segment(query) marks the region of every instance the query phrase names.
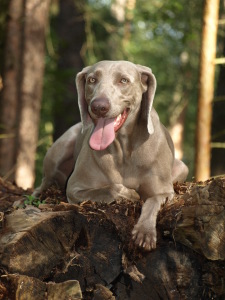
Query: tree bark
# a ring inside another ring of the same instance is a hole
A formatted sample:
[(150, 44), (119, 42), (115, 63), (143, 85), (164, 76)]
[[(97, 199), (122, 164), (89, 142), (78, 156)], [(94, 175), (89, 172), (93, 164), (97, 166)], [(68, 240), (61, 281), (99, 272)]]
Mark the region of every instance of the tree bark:
[(20, 97), (20, 115), (18, 133), (18, 145), (17, 162), (15, 176), (15, 180), (18, 185), (24, 188), (28, 188), (33, 186), (35, 178), (35, 160), (36, 148), (38, 139), (40, 110), (42, 94), (42, 90), (44, 67), (45, 43), (45, 32), (48, 19), (50, 0), (26, 0), (25, 5), (23, 47), (23, 54), (21, 76), (22, 74)]
[(19, 109), (20, 80), (21, 60), (22, 32), (23, 6), (23, 0), (11, 0), (9, 5), (7, 29), (4, 56), (3, 79), (3, 89), (1, 93), (0, 104), (1, 109), (0, 112), (0, 130), (1, 134), (0, 143), (0, 175), (12, 179), (14, 178), (16, 159), (16, 142), (18, 121)]
[(214, 83), (215, 65), (214, 61), (216, 56), (216, 50), (217, 32), (219, 12), (219, 0), (205, 0), (203, 15), (202, 44), (200, 62), (199, 87), (197, 120), (196, 139), (195, 172), (195, 178), (197, 181), (202, 180), (206, 180), (210, 175), (210, 161), (211, 149), (210, 145), (211, 135), (212, 103), (214, 92)]
[(0, 122), (2, 126), (0, 144), (0, 174), (6, 178), (10, 178), (24, 188), (32, 187), (34, 182), (35, 158), (39, 127), (39, 119), (42, 91), (42, 86), (44, 67), (45, 41), (45, 32), (47, 23), (50, 0), (11, 0), (9, 7), (9, 17), (5, 53), (5, 66), (3, 76), (3, 89), (1, 99), (1, 107)]

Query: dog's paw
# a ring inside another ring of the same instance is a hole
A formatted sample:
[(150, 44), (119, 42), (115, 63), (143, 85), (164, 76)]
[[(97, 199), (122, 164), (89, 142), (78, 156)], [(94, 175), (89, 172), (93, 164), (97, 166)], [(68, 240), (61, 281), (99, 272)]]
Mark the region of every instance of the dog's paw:
[(138, 246), (143, 248), (148, 251), (149, 251), (156, 248), (156, 243), (157, 239), (156, 234), (156, 228), (154, 227), (145, 226), (147, 225), (143, 222), (144, 223), (137, 223), (134, 227), (133, 231), (132, 232), (132, 237), (135, 242)]
[(135, 201), (140, 200), (140, 196), (134, 189), (130, 189), (121, 184), (115, 184), (113, 187), (116, 193), (115, 198), (119, 197), (117, 196), (124, 198), (128, 200)]

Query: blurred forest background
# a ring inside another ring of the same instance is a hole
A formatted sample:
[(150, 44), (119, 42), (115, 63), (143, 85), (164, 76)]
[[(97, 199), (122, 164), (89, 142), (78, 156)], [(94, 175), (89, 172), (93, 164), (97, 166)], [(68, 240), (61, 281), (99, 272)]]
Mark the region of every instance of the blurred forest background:
[[(164, 125), (169, 128), (177, 148), (177, 154), (188, 166), (190, 170), (189, 181), (194, 175), (195, 136), (198, 90), (199, 61), (201, 46), (202, 19), (204, 0), (153, 0), (149, 1), (139, 0), (51, 0), (0, 0), (0, 73), (1, 77), (0, 158), (0, 175), (7, 179), (15, 180), (18, 162), (25, 160), (31, 170), (29, 186), (34, 185), (34, 177), (32, 173), (35, 166), (35, 185), (40, 184), (42, 173), (42, 162), (49, 145), (72, 125), (80, 120), (78, 111), (76, 90), (74, 81), (76, 75), (84, 66), (92, 64), (100, 60), (127, 60), (151, 67), (157, 79), (157, 88), (154, 105)], [(211, 175), (225, 174), (225, 64), (216, 64), (215, 94), (213, 107)], [(220, 4), (218, 33), (217, 38), (217, 57), (225, 57), (225, 6), (223, 0)], [(29, 109), (21, 114), (21, 109), (27, 103)], [(30, 49), (32, 54), (26, 55), (26, 49)], [(16, 175), (23, 180), (23, 172)], [(35, 156), (35, 165), (33, 160), (32, 152)], [(36, 25), (36, 18), (41, 23)], [(23, 158), (25, 152), (28, 156)], [(38, 130), (34, 129), (38, 124)], [(20, 142), (24, 139), (25, 143)]]

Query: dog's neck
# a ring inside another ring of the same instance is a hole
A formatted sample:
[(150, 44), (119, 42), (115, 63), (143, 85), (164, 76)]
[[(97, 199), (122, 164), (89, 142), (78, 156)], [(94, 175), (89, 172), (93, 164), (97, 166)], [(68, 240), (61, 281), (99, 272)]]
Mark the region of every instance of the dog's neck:
[[(143, 120), (141, 110), (137, 108), (137, 109), (131, 112), (128, 117), (126, 121), (123, 126), (122, 126), (118, 132), (118, 135), (123, 135), (128, 137), (130, 136), (132, 137), (134, 133), (136, 135), (135, 131), (136, 131), (138, 127), (139, 132), (140, 130), (139, 135), (143, 135), (146, 130), (147, 133), (147, 120)], [(143, 130), (141, 131), (139, 127), (140, 125)], [(141, 126), (142, 125), (144, 126)]]
[(124, 124), (116, 134), (116, 140), (120, 143), (122, 148), (123, 148), (123, 151), (126, 151), (126, 149), (130, 151), (135, 147), (140, 144), (141, 144), (149, 138), (149, 134), (147, 128), (147, 120), (144, 120), (141, 116), (141, 112), (142, 111), (138, 110), (131, 113), (133, 114), (129, 116)]

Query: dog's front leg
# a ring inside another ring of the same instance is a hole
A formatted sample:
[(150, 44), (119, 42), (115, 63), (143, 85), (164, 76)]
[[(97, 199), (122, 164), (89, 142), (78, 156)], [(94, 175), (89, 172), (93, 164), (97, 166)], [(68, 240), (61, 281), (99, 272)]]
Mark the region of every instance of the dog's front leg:
[(147, 199), (144, 204), (142, 208), (142, 211), (139, 219), (132, 232), (133, 238), (136, 244), (141, 247), (149, 251), (152, 249), (156, 248), (157, 235), (156, 232), (156, 224), (157, 216), (162, 204), (164, 203), (167, 197), (170, 201), (173, 197), (173, 193), (171, 193), (167, 194), (157, 195)]
[(126, 188), (123, 184), (117, 184), (107, 185), (100, 188), (85, 189), (85, 188), (78, 187), (74, 187), (68, 184), (67, 191), (67, 197), (69, 202), (71, 203), (75, 203), (89, 200), (92, 201), (97, 202), (110, 203), (119, 198), (123, 198), (135, 201), (140, 199), (140, 197), (136, 191), (135, 190)]

